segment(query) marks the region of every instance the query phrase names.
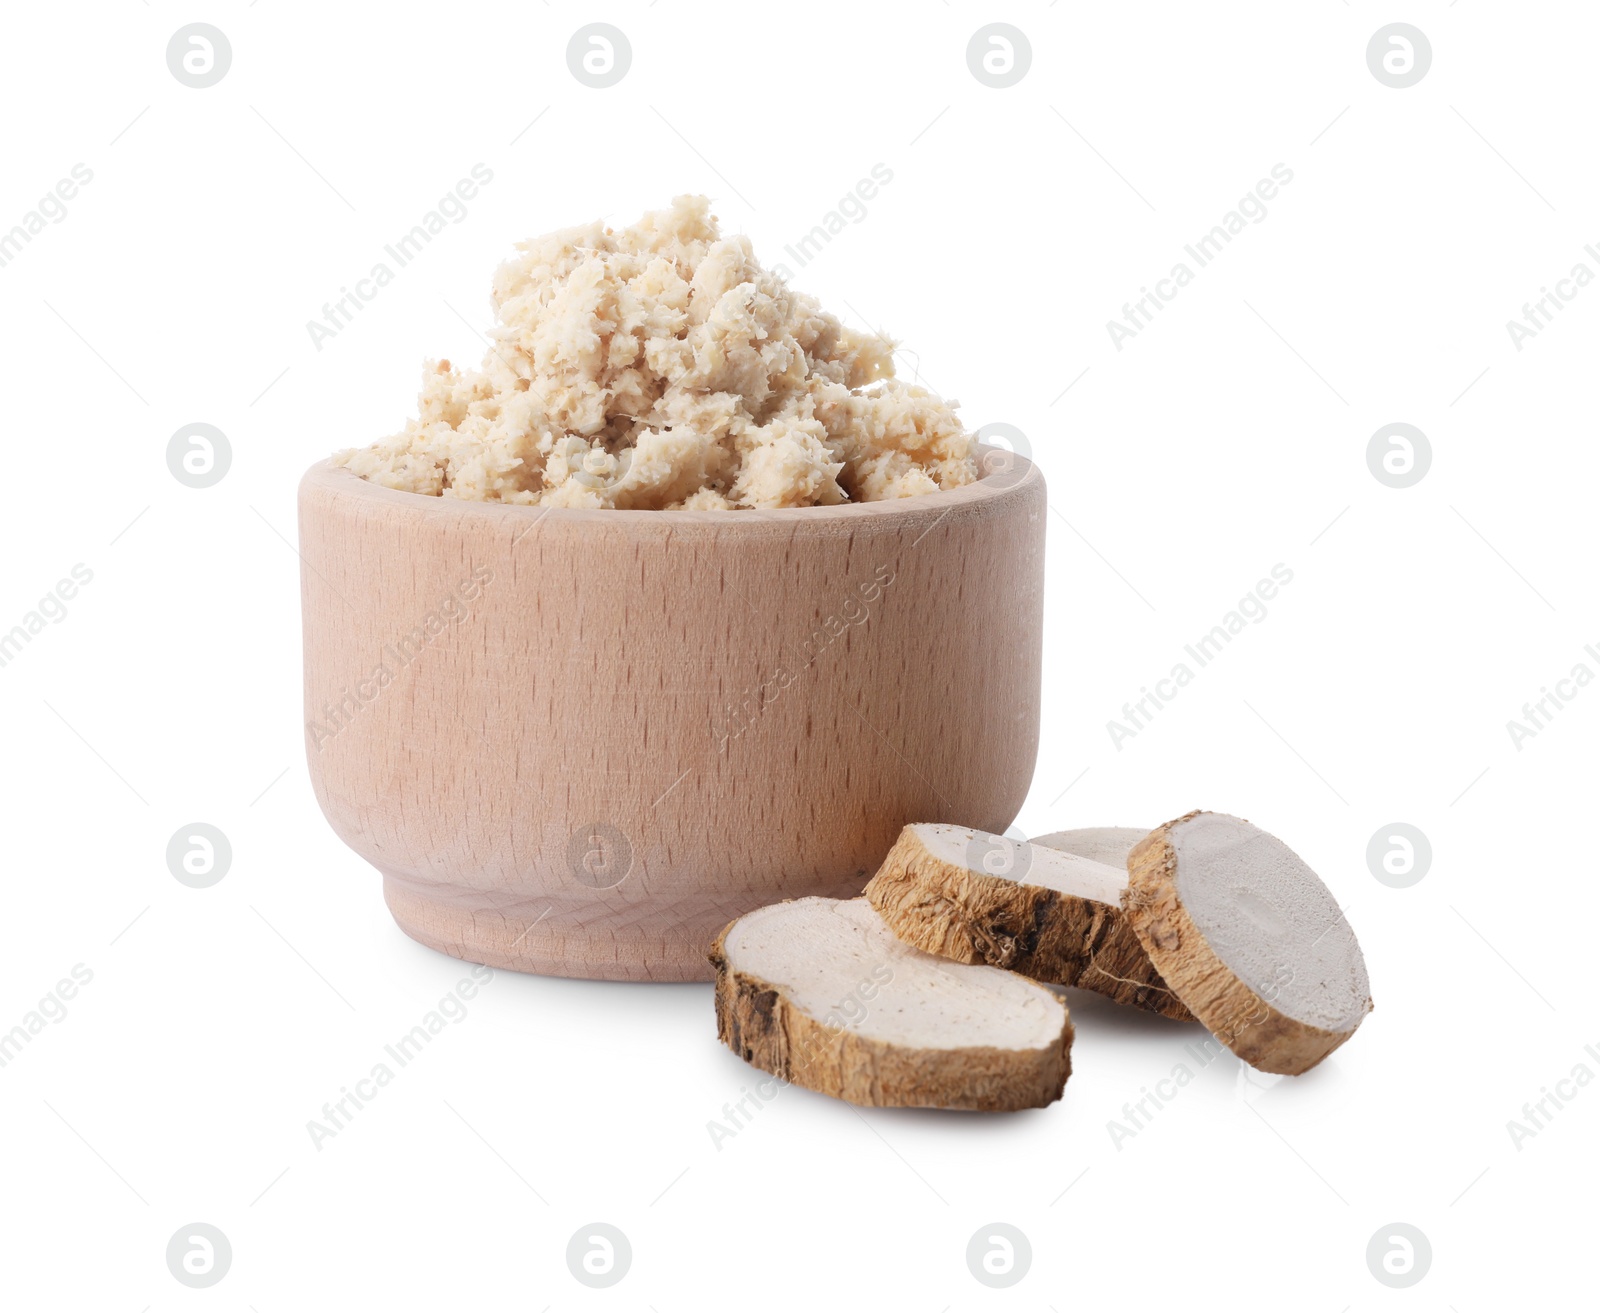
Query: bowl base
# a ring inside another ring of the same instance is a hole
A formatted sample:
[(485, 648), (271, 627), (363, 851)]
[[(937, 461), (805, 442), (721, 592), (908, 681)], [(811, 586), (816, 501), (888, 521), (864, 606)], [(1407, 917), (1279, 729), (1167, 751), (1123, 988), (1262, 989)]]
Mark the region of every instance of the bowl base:
[(420, 883), (385, 873), (383, 896), (397, 924), (407, 935), (430, 948), (467, 961), (528, 973), (588, 979), (668, 982), (709, 981), (714, 977), (707, 955), (714, 938), (729, 922), (758, 904), (727, 898), (700, 897), (677, 900), (665, 909), (657, 902), (646, 908), (603, 904), (592, 898), (570, 900), (497, 895), (487, 891)]

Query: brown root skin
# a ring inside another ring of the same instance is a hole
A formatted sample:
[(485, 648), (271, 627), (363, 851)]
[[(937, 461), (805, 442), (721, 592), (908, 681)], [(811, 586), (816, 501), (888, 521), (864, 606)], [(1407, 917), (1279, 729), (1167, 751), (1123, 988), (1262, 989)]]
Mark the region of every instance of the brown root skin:
[(922, 1107), (979, 1111), (1012, 1111), (1046, 1106), (1060, 1098), (1069, 1074), (1073, 1027), (1067, 1019), (1059, 1043), (1042, 1049), (963, 1048), (947, 1050), (912, 1048), (866, 1037), (827, 1022), (791, 1005), (781, 987), (729, 967), (723, 951), (729, 924), (717, 938), (709, 955), (715, 974), (715, 1003), (719, 1038), (744, 1060), (784, 1081), (861, 1106)]
[(1194, 1021), (1194, 1015), (1164, 982), (1119, 907), (977, 872), (933, 857), (909, 829), (902, 834), (863, 893), (897, 937), (926, 952), (960, 962), (981, 963), (1008, 969), (1045, 983), (1080, 987), (1174, 1020)]
[(1288, 1017), (1231, 972), (1212, 950), (1181, 903), (1176, 887), (1176, 854), (1168, 836), (1175, 827), (1201, 814), (1198, 810), (1163, 825), (1141, 840), (1128, 855), (1130, 883), (1123, 900), (1128, 922), (1164, 978), (1203, 1024), (1239, 1058), (1260, 1070), (1283, 1075), (1300, 1075), (1327, 1057), (1355, 1032), (1334, 1032)]

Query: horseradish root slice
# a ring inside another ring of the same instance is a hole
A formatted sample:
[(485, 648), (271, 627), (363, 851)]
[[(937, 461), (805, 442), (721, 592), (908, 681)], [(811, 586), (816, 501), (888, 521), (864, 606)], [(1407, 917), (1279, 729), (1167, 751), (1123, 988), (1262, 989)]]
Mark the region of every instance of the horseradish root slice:
[(1124, 904), (1130, 924), (1162, 976), (1202, 1022), (1240, 1058), (1263, 1071), (1297, 1075), (1311, 1068), (1349, 1038), (1372, 1005), (1362, 951), (1332, 894), (1311, 869), (1282, 842), (1240, 818), (1209, 812), (1193, 812), (1158, 828), (1138, 844), (1129, 856), (1130, 882)]
[(810, 1089), (865, 1106), (906, 1106), (993, 1111), (1045, 1106), (1059, 1098), (1070, 1071), (1069, 1051), (1074, 1033), (1065, 1007), (1053, 993), (1016, 975), (982, 966), (960, 965), (920, 952), (892, 934), (864, 899), (840, 900), (812, 897), (763, 907), (729, 924), (711, 948), (719, 1038), (756, 1067)]
[(1125, 920), (1120, 903), (1128, 881), (1125, 867), (946, 823), (908, 825), (863, 893), (894, 933), (919, 949), (960, 962), (1002, 967), (1048, 983), (1078, 986), (1177, 1020), (1194, 1020), (1190, 1012), (1166, 985)]
[(1057, 832), (1030, 840), (1031, 844), (1050, 848), (1112, 866), (1126, 871), (1128, 852), (1150, 832), (1147, 828), (1113, 827), (1091, 827)]

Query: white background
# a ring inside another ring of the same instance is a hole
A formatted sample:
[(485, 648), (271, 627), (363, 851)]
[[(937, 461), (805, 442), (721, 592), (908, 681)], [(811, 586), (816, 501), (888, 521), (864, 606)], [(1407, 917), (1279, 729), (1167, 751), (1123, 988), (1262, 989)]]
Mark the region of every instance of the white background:
[[(150, 2), (7, 7), (0, 46), (1, 232), (81, 162), (94, 180), (0, 272), (8, 477), (0, 630), (20, 621), (76, 562), (94, 579), (0, 674), (8, 854), (0, 948), (0, 1031), (18, 1023), (79, 962), (94, 978), (1, 1072), (5, 1304), (21, 1308), (801, 1308), (1238, 1307), (1487, 1310), (1596, 1297), (1589, 1265), (1600, 1088), (1590, 1084), (1519, 1148), (1506, 1124), (1580, 1063), (1600, 1075), (1591, 936), (1600, 907), (1590, 843), (1597, 686), (1517, 749), (1506, 725), (1600, 641), (1592, 578), (1596, 288), (1518, 351), (1505, 326), (1600, 240), (1593, 61), (1600, 25), (1590, 6), (913, 4), (332, 5)], [(319, 1152), (305, 1127), (470, 969), (405, 939), (384, 911), (377, 875), (336, 840), (317, 811), (304, 769), (293, 488), (305, 465), (401, 425), (425, 355), (478, 360), (490, 272), (517, 239), (599, 216), (618, 224), (696, 189), (772, 263), (880, 161), (894, 180), (795, 280), (851, 322), (904, 340), (903, 368), (960, 400), (969, 425), (1017, 425), (1049, 478), (1051, 504), (1043, 745), (1021, 829), (1155, 824), (1197, 806), (1238, 812), (1280, 834), (1326, 877), (1365, 945), (1377, 1008), (1353, 1041), (1307, 1077), (1278, 1080), (1185, 1052), (1203, 1033), (1072, 993), (1075, 1070), (1061, 1104), (1003, 1118), (869, 1111), (788, 1089), (718, 1149), (706, 1129), (757, 1075), (715, 1042), (709, 989), (497, 976), (451, 1029)], [(495, 179), (356, 322), (318, 352), (305, 326), (479, 161)], [(1120, 352), (1105, 325), (1280, 162), (1295, 175), (1255, 223)], [(1115, 747), (1106, 726), (1280, 561), (1294, 582), (1138, 736)], [(628, 1233), (633, 1267), (610, 1291), (579, 1286), (564, 1263), (568, 1236), (596, 1219)], [(1017, 1287), (992, 1292), (968, 1275), (968, 1237), (999, 1220), (1031, 1238), (1033, 1267)], [(221, 1228), (234, 1251), (223, 1283), (194, 1292), (167, 1272), (167, 1238), (196, 1220)], [(228, 834), (233, 867), (213, 889), (186, 889), (166, 869), (168, 837), (197, 820)], [(228, 434), (234, 464), (212, 489), (181, 487), (165, 465), (172, 432), (199, 420)], [(1421, 1284), (1391, 1291), (1368, 1273), (1368, 1237), (1394, 1221), (1422, 1228), (1434, 1254)], [(567, 39), (591, 20), (625, 31), (633, 65), (612, 89), (583, 87), (566, 68)], [(1367, 39), (1393, 20), (1425, 30), (1434, 62), (1416, 86), (1391, 90), (1368, 72)], [(167, 40), (192, 20), (222, 28), (234, 55), (221, 83), (195, 91), (167, 71)], [(1025, 32), (1033, 64), (1012, 88), (986, 88), (967, 71), (967, 40), (993, 19)], [(1368, 839), (1397, 820), (1421, 827), (1434, 849), (1427, 877), (1397, 891), (1368, 871)], [(1424, 479), (1395, 491), (1368, 472), (1368, 438), (1393, 421), (1421, 427), (1434, 455)], [(1197, 1077), (1120, 1147), (1107, 1124), (1180, 1062)]]

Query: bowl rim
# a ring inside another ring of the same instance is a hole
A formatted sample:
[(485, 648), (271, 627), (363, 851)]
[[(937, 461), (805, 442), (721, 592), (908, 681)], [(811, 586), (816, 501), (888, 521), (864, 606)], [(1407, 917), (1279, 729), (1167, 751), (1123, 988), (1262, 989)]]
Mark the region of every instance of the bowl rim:
[(994, 468), (972, 483), (953, 489), (898, 499), (824, 506), (722, 510), (664, 510), (555, 507), (465, 500), (392, 489), (366, 479), (328, 457), (315, 462), (302, 475), (300, 492), (319, 487), (344, 498), (384, 504), (420, 516), (487, 516), (578, 525), (590, 522), (616, 527), (712, 525), (728, 530), (740, 526), (827, 524), (856, 520), (939, 518), (961, 507), (985, 505), (1044, 486), (1043, 474), (1034, 462), (1005, 448), (976, 443), (975, 450), (981, 467), (986, 458), (1003, 457)]

